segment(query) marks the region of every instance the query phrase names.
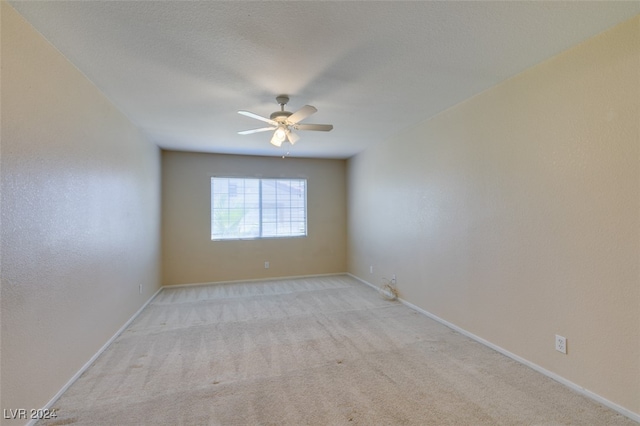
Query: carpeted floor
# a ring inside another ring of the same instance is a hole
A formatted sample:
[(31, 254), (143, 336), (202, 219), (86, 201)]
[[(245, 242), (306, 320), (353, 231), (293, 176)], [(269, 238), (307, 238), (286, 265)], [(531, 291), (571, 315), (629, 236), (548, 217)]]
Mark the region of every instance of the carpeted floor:
[(327, 277), (172, 288), (164, 289), (129, 327), (66, 392), (56, 403), (58, 418), (39, 425), (498, 425), (637, 425), (633, 421), (496, 352), (396, 302), (386, 301), (374, 290), (345, 275)]

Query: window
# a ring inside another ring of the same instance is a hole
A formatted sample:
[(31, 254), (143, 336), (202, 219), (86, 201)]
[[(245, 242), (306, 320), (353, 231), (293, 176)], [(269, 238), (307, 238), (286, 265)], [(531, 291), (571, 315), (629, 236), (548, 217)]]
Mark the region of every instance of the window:
[(232, 178), (212, 177), (211, 182), (211, 240), (246, 239), (307, 236), (306, 210), (306, 179), (276, 179)]

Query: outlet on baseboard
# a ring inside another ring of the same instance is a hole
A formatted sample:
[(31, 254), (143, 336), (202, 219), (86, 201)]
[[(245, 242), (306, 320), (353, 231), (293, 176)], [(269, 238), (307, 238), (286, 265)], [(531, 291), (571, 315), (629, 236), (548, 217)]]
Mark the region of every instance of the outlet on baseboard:
[(269, 261), (265, 261), (264, 263), (264, 267), (265, 269), (269, 269), (270, 265), (270, 262)]
[(567, 342), (565, 337), (559, 335), (555, 335), (555, 349), (560, 352), (564, 354), (567, 354)]

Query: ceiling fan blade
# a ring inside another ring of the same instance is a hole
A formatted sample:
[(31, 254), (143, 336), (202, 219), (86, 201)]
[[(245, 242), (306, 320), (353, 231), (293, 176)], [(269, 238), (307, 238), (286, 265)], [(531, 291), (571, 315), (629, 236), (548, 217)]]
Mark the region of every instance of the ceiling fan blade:
[(246, 135), (261, 132), (272, 130), (274, 130), (277, 128), (273, 127), (263, 127), (265, 128), (260, 128), (242, 131), (238, 131), (237, 133), (241, 135)]
[(245, 116), (263, 121), (273, 125), (276, 126), (278, 123), (268, 118), (260, 116), (251, 112), (242, 110), (239, 110), (238, 113)]
[(333, 129), (333, 125), (325, 124), (297, 124), (293, 126), (296, 130), (302, 130), (323, 131), (329, 131)]
[(287, 138), (289, 142), (293, 145), (299, 140), (299, 135), (295, 134), (289, 130), (287, 132)]
[(309, 105), (305, 105), (287, 118), (288, 123), (292, 125), (297, 123), (318, 111), (315, 107)]

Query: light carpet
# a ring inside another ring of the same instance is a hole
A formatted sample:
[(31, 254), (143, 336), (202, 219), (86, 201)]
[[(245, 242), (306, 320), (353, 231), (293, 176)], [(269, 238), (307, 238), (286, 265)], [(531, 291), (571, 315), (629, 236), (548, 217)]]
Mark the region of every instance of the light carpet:
[(57, 419), (38, 423), (46, 425), (478, 425), (638, 425), (631, 420), (526, 367), (398, 303), (384, 300), (376, 291), (345, 275), (312, 278), (169, 288), (165, 288), (97, 360), (56, 402)]

